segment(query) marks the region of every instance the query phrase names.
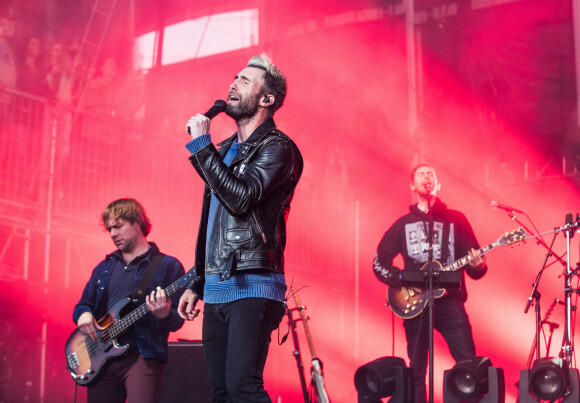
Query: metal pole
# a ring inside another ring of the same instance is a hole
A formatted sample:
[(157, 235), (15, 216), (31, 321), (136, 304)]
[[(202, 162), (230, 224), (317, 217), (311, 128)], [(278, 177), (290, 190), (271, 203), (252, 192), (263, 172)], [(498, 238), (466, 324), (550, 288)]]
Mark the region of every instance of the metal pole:
[(570, 242), (571, 238), (570, 233), (571, 233), (569, 228), (566, 232), (567, 248), (567, 263), (565, 279), (565, 339), (563, 347), (563, 352), (569, 366), (572, 362), (572, 356), (573, 348), (572, 344), (571, 321), (571, 292), (572, 294), (571, 280), (572, 274), (570, 264)]
[[(56, 160), (56, 145), (58, 121), (61, 109), (58, 105), (53, 120), (51, 134), (50, 156), (48, 177), (47, 190), (46, 211), (45, 234), (44, 272), (44, 294), (47, 295), (50, 270), (50, 253), (52, 222), (52, 209)], [(39, 401), (43, 403), (45, 398), (46, 366), (47, 325), (47, 319), (44, 315), (43, 329), (41, 338), (40, 377), (40, 381)]]
[(577, 123), (580, 127), (580, 0), (572, 0), (573, 10), (574, 39), (575, 66), (576, 68), (576, 80), (577, 102)]
[(409, 133), (411, 140), (416, 136), (417, 126), (417, 70), (415, 43), (414, 16), (414, 0), (407, 0), (406, 6), (406, 39), (407, 61), (408, 86), (409, 126)]
[(309, 399), (307, 387), (305, 378), (303, 361), (302, 361), (299, 344), (299, 340), (296, 328), (296, 319), (295, 321), (291, 313), (295, 310), (300, 308), (293, 309), (287, 308), (288, 321), (291, 331), (294, 344), (294, 348), (293, 354), (296, 360), (297, 365), (299, 374), (303, 397), (304, 399), (304, 403), (309, 403)]
[(355, 362), (358, 362), (360, 338), (360, 272), (360, 220), (360, 204), (358, 200), (355, 203), (355, 246), (354, 244), (355, 250), (354, 256), (355, 274), (354, 299), (355, 309), (354, 316), (355, 314), (354, 354)]

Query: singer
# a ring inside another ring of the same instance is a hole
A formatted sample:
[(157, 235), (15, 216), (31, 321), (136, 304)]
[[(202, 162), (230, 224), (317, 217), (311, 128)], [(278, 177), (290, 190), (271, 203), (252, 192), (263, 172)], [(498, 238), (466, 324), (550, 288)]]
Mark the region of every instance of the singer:
[(262, 54), (251, 58), (229, 87), (225, 113), (236, 122), (237, 132), (215, 148), (210, 135), (210, 119), (204, 114), (196, 114), (186, 123), (186, 131), (190, 132), (192, 140), (185, 146), (191, 153), (190, 161), (205, 185), (201, 217), (195, 253), (196, 278), (188, 285), (180, 301), (178, 311), (185, 320), (193, 320), (197, 313), (196, 304), (200, 299), (204, 301), (202, 336), (204, 351), (210, 374), (213, 402), (272, 402), (263, 386), (263, 373), (272, 332), (278, 327), (285, 313), (284, 305), (286, 286), (284, 271), (284, 252), (286, 241), (286, 221), (294, 191), (303, 170), (303, 160), (297, 147), (291, 139), (276, 128), (272, 115), (283, 105), (287, 89), (285, 77), (266, 55)]
[[(401, 287), (401, 270), (393, 265), (394, 258), (400, 254), (404, 261), (404, 269), (420, 269), (428, 261), (429, 239), (429, 214), (433, 223), (432, 240), (433, 259), (443, 264), (448, 264), (467, 255), (471, 258), (465, 269), (461, 269), (461, 282), (459, 288), (449, 288), (445, 296), (435, 299), (434, 308), (434, 328), (440, 332), (446, 341), (454, 360), (458, 361), (475, 356), (475, 348), (470, 323), (464, 307), (467, 296), (465, 280), (465, 272), (474, 280), (483, 277), (487, 270), (485, 259), (478, 251), (479, 245), (472, 229), (466, 217), (458, 211), (449, 209), (436, 195), (440, 188), (435, 171), (429, 164), (421, 163), (411, 171), (410, 190), (415, 193), (417, 204), (410, 206), (410, 212), (397, 220), (386, 232), (380, 242), (373, 266), (375, 274), (380, 281), (392, 287)], [(425, 380), (429, 355), (429, 312), (427, 308), (421, 313), (405, 319), (404, 323), (410, 366), (415, 372), (415, 394), (416, 402), (423, 403), (427, 401)]]

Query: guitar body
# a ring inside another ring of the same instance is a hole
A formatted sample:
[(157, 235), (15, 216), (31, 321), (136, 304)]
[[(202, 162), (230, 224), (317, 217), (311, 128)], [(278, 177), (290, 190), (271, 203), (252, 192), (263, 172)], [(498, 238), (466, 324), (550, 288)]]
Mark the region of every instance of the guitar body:
[[(407, 287), (395, 287), (389, 286), (387, 294), (387, 303), (395, 314), (404, 319), (410, 319), (419, 315), (425, 308), (428, 303), (427, 293), (422, 289)], [(479, 249), (478, 252), (482, 255), (501, 245), (510, 245), (516, 242), (524, 241), (526, 236), (525, 230), (521, 227), (511, 232), (506, 233), (494, 242)], [(469, 255), (467, 255), (449, 264), (442, 266), (440, 262), (433, 260), (434, 266), (432, 271), (454, 271), (459, 269), (469, 263), (470, 259)], [(433, 294), (434, 298), (440, 298), (446, 294), (446, 289), (434, 289)], [(427, 262), (420, 270), (425, 270), (429, 263)]]
[[(83, 335), (78, 328), (71, 334), (65, 346), (65, 352), (67, 363), (67, 368), (76, 383), (82, 386), (86, 386), (93, 382), (109, 359), (123, 355), (130, 345), (119, 346), (116, 338), (122, 334), (138, 320), (150, 311), (145, 302), (132, 311), (126, 314), (123, 313), (129, 305), (130, 298), (126, 298), (117, 302), (104, 317), (97, 321), (102, 330), (97, 330), (97, 339), (93, 342), (90, 338)], [(195, 266), (183, 276), (164, 289), (166, 296), (169, 297), (182, 288), (195, 277)]]
[(105, 364), (110, 358), (117, 357), (124, 354), (130, 345), (118, 346), (116, 339), (110, 337), (107, 331), (120, 317), (121, 313), (131, 299), (125, 298), (116, 303), (104, 317), (98, 321), (99, 325), (105, 328), (104, 330), (97, 330), (97, 337), (96, 341), (92, 341), (89, 337), (82, 334), (78, 328), (69, 336), (65, 346), (65, 352), (67, 360), (67, 367), (76, 383), (82, 386), (87, 386), (93, 382)]
[[(410, 319), (420, 315), (427, 305), (428, 301), (427, 291), (422, 289), (407, 287), (395, 287), (389, 286), (387, 294), (387, 303), (396, 315), (404, 319)], [(445, 289), (434, 288), (433, 291), (434, 298), (442, 298), (446, 293)], [(434, 260), (433, 263), (434, 264), (433, 271), (439, 270), (443, 267), (439, 262)], [(421, 270), (427, 270), (428, 262), (422, 266)]]

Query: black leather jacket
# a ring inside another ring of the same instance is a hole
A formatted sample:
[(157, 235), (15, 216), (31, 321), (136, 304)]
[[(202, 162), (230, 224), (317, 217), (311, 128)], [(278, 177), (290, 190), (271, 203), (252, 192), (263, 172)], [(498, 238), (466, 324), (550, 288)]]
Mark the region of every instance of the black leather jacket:
[[(286, 221), (294, 191), (303, 170), (303, 160), (298, 148), (290, 138), (275, 128), (274, 119), (266, 119), (244, 143), (229, 167), (222, 162), (225, 155), (238, 134), (220, 143), (217, 150), (212, 143), (190, 156), (190, 161), (206, 184), (203, 199), (202, 211), (196, 247), (195, 267), (197, 276), (188, 286), (202, 298), (205, 273), (220, 273), (222, 280), (226, 280), (237, 271), (250, 270), (269, 270), (284, 273), (284, 252), (286, 240)], [(207, 230), (210, 202), (212, 192), (220, 202), (207, 248)]]

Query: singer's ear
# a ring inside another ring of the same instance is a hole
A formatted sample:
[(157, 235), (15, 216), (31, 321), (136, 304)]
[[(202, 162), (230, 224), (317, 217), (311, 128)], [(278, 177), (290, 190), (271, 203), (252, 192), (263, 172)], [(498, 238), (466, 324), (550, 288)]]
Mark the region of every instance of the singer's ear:
[(263, 99), (262, 98), (262, 103), (266, 105), (272, 104), (273, 100), (271, 95), (265, 95)]
[(439, 181), (437, 184), (437, 189), (436, 187), (437, 191), (438, 193), (441, 189), (441, 184)]

